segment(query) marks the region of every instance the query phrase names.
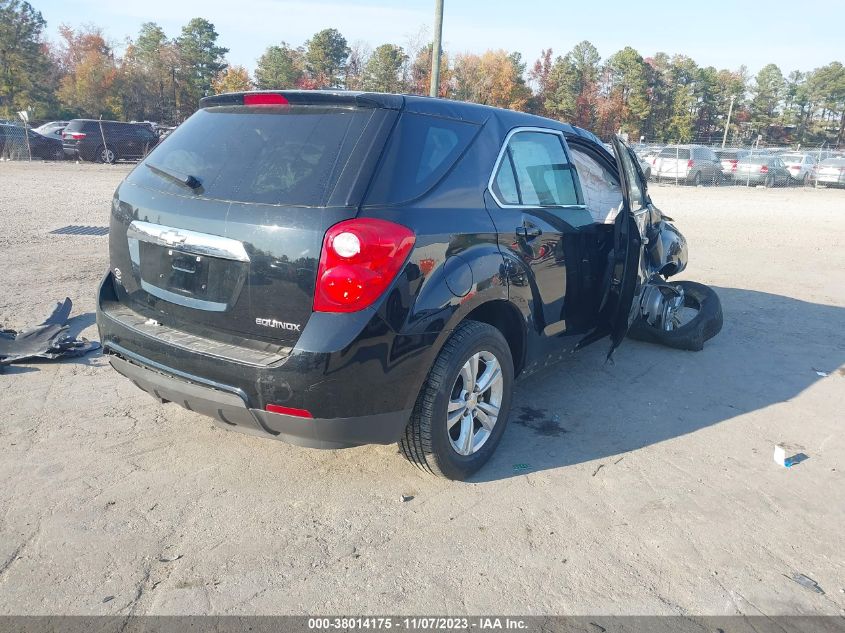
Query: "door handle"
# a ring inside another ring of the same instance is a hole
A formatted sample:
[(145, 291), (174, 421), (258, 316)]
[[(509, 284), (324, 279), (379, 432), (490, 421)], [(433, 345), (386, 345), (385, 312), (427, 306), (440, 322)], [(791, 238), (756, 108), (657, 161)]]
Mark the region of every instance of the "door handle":
[(535, 226), (518, 226), (515, 231), (517, 236), (525, 238), (532, 238), (539, 237), (542, 233), (541, 229)]

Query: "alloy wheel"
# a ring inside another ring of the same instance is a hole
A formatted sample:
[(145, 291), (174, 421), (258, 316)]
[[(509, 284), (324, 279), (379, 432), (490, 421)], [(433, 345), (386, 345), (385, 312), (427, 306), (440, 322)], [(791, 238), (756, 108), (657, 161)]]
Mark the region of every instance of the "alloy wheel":
[(489, 438), (499, 416), (503, 393), (503, 377), (500, 364), (496, 356), (488, 351), (480, 351), (470, 356), (461, 369), (452, 388), (446, 416), (447, 431), (452, 448), (459, 454), (465, 456), (471, 455), (478, 451)]

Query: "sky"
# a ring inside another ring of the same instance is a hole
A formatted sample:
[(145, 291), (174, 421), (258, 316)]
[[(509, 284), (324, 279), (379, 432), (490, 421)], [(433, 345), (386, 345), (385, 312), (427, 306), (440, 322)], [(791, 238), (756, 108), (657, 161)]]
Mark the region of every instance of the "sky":
[[(688, 55), (700, 65), (734, 70), (744, 63), (753, 74), (768, 63), (776, 63), (786, 76), (791, 70), (810, 70), (833, 61), (845, 62), (842, 26), (845, 22), (845, 0), (824, 0), (817, 11), (806, 10), (798, 0), (738, 1), (705, 3), (686, 0), (603, 0), (588, 2), (568, 0), (445, 0), (443, 36), (445, 50), (452, 53), (503, 49), (520, 52), (530, 66), (544, 48), (551, 47), (555, 54), (564, 54), (584, 38), (592, 42), (604, 59), (625, 46), (632, 46), (646, 58), (658, 51)], [(29, 0), (47, 21), (47, 37), (55, 40), (60, 23), (74, 27), (90, 23), (100, 26), (119, 50), (127, 37), (135, 37), (142, 22), (155, 21), (173, 38), (192, 17), (204, 17), (214, 24), (219, 34), (219, 44), (230, 49), (227, 60), (252, 70), (265, 47), (284, 41), (297, 47), (322, 28), (337, 28), (351, 44), (361, 40), (374, 47), (387, 42), (406, 46), (409, 41), (431, 38), (435, 0), (311, 0), (142, 0)]]

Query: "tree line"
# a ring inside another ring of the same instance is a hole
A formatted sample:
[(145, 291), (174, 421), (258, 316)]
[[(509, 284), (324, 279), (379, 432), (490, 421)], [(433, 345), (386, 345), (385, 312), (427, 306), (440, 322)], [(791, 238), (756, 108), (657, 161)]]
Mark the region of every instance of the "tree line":
[[(18, 110), (29, 109), (31, 119), (97, 117), (179, 124), (196, 109), (202, 95), (253, 89), (339, 89), (428, 94), (433, 46), (426, 42), (384, 43), (373, 49), (362, 41), (350, 44), (337, 29), (323, 29), (298, 47), (282, 42), (267, 47), (253, 70), (229, 64), (214, 25), (204, 18), (193, 18), (172, 38), (155, 22), (142, 23), (137, 36), (118, 48), (97, 26), (60, 27), (57, 42), (45, 38), (46, 23), (40, 12), (25, 0), (0, 0), (0, 116), (12, 117)], [(659, 53), (645, 57), (629, 46), (603, 59), (591, 42), (583, 41), (561, 56), (546, 48), (529, 68), (518, 52), (492, 49), (480, 54), (442, 52), (439, 96), (535, 113), (580, 125), (605, 138), (620, 130), (634, 139), (669, 142), (713, 142), (721, 140), (729, 108), (733, 107), (728, 139), (739, 144), (760, 140), (767, 143), (842, 144), (845, 140), (845, 67), (837, 61), (809, 71), (794, 71), (787, 74), (771, 63), (752, 76), (744, 65), (735, 70), (700, 66), (688, 56)]]

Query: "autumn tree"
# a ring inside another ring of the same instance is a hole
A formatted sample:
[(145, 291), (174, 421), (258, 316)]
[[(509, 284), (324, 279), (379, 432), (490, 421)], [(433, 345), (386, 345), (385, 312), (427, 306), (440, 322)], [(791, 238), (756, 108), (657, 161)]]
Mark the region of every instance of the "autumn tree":
[(0, 0), (0, 111), (9, 117), (15, 112), (48, 100), (50, 95), (44, 91), (46, 78), (50, 72), (50, 58), (46, 55), (41, 35), (46, 24), (40, 12), (36, 11), (28, 2), (17, 0)]
[(248, 71), (244, 66), (228, 66), (212, 80), (212, 89), (215, 94), (220, 94), (232, 92), (242, 92), (251, 90), (254, 87)]
[(604, 135), (608, 135), (620, 129), (634, 136), (638, 136), (649, 113), (648, 86), (648, 73), (647, 64), (636, 50), (630, 47), (626, 47), (609, 57), (603, 69), (603, 93), (607, 102), (601, 112), (599, 125)]
[(383, 44), (375, 49), (365, 66), (363, 84), (364, 90), (379, 92), (403, 92), (402, 70), (407, 59), (406, 55), (401, 47), (391, 44)]
[(124, 83), (124, 112), (131, 118), (139, 120), (172, 121), (175, 107), (174, 84), (176, 60), (175, 44), (169, 40), (163, 29), (156, 23), (149, 22), (142, 24), (138, 37), (128, 43), (123, 61)]
[(90, 117), (118, 118), (122, 116), (121, 81), (120, 71), (116, 63), (112, 48), (106, 41), (101, 30), (95, 27), (86, 27), (76, 31), (63, 24), (58, 30), (62, 39), (59, 55), (63, 74), (58, 92), (59, 99), (69, 110), (81, 116)]
[(557, 57), (549, 70), (548, 87), (543, 105), (549, 116), (561, 119), (583, 127), (592, 127), (595, 121), (598, 95), (598, 83), (600, 68), (600, 56), (596, 48), (588, 41), (582, 41), (563, 57)]
[[(410, 66), (407, 89), (413, 94), (428, 95), (430, 91), (433, 54), (433, 44), (430, 43), (419, 49)], [(440, 84), (438, 88), (438, 97), (449, 97), (453, 73), (450, 67), (448, 54), (441, 49), (441, 63)]]
[(480, 55), (467, 53), (456, 56), (453, 72), (455, 84), (454, 95), (457, 99), (516, 110), (524, 110), (528, 104), (531, 97), (531, 93), (523, 77), (525, 66), (519, 53), (508, 53), (503, 50), (485, 52)]
[(268, 47), (259, 59), (255, 72), (255, 79), (256, 87), (260, 89), (283, 89), (296, 87), (301, 79), (304, 71), (304, 65), (303, 54), (301, 50), (294, 49), (283, 41), (280, 45)]
[(305, 45), (305, 67), (313, 83), (319, 88), (334, 88), (342, 85), (341, 79), (346, 66), (349, 50), (346, 39), (335, 29), (329, 28), (316, 33)]
[(532, 112), (544, 116), (551, 116), (546, 108), (545, 103), (554, 88), (551, 78), (553, 49), (549, 48), (542, 50), (539, 58), (537, 59), (529, 72), (529, 79), (535, 88), (531, 106)]

